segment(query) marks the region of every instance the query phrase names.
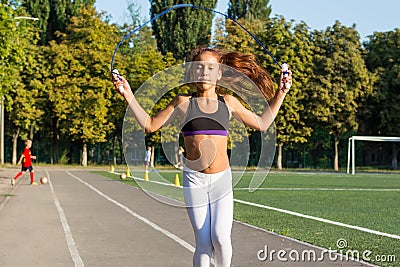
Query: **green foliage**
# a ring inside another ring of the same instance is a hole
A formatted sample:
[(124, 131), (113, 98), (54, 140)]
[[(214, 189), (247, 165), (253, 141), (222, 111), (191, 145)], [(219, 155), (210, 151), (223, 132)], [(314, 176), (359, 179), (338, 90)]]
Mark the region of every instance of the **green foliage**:
[(118, 39), (117, 29), (103, 22), (93, 8), (80, 10), (80, 16), (71, 18), (71, 23), (68, 27), (65, 34), (59, 34), (60, 43), (50, 42), (49, 57), (52, 73), (46, 83), (48, 90), (48, 96), (53, 106), (53, 114), (59, 121), (61, 132), (72, 140), (77, 140), (87, 143), (104, 142), (106, 135), (114, 126), (107, 118), (108, 112), (111, 107), (112, 87), (109, 80), (108, 61), (110, 53)]
[(30, 45), (26, 51), (24, 64), (22, 67), (22, 71), (20, 75), (21, 80), (19, 85), (9, 95), (12, 99), (10, 102), (12, 108), (9, 113), (9, 119), (12, 123), (12, 127), (20, 129), (21, 138), (31, 138), (32, 131), (39, 130), (43, 120), (44, 110), (43, 99), (41, 95), (44, 89), (40, 83), (36, 83), (34, 79), (39, 77), (42, 71), (40, 62), (41, 57), (38, 46)]
[(350, 130), (356, 130), (358, 126), (356, 119), (357, 103), (357, 99), (367, 92), (371, 91), (371, 84), (368, 71), (365, 66), (358, 34), (354, 28), (348, 28), (337, 22), (332, 27), (328, 27), (325, 32), (314, 32), (315, 54), (314, 59), (315, 75), (312, 79), (312, 85), (315, 85), (312, 96), (310, 95), (311, 109), (313, 113), (321, 122), (325, 123), (330, 129), (330, 133), (336, 136), (340, 136), (344, 133)]
[(41, 38), (41, 44), (44, 45), (55, 38), (57, 30), (64, 33), (70, 21), (71, 18), (79, 14), (79, 9), (84, 6), (86, 7), (93, 6), (96, 0), (23, 0), (22, 4), (30, 15), (35, 17), (39, 19), (39, 26)]
[(39, 19), (38, 22), (38, 26), (40, 34), (41, 44), (46, 44), (49, 40), (47, 34), (47, 30), (49, 26), (50, 14), (51, 11), (50, 0), (44, 0), (46, 1), (38, 0), (31, 0), (27, 1), (23, 1), (22, 4), (30, 15)]
[[(6, 140), (17, 133), (23, 138), (32, 136), (35, 132), (50, 138), (46, 142), (56, 145), (60, 138), (67, 143), (94, 143), (109, 140), (115, 143), (120, 141), (126, 107), (126, 103), (115, 92), (109, 78), (109, 61), (117, 43), (141, 21), (135, 2), (129, 2), (131, 24), (119, 28), (112, 26), (91, 7), (94, 1), (46, 0), (24, 1), (0, 1), (0, 96), (4, 96), (6, 108)], [(354, 27), (344, 27), (338, 22), (323, 31), (313, 31), (303, 22), (297, 24), (282, 17), (269, 18), (270, 13), (268, 1), (230, 1), (230, 15), (234, 17), (259, 38), (280, 62), (287, 62), (293, 71), (293, 86), (286, 97), (275, 121), (277, 129), (277, 141), (285, 147), (284, 152), (291, 149), (297, 149), (315, 158), (313, 164), (334, 162), (331, 149), (352, 134), (385, 135), (399, 135), (399, 106), (400, 66), (399, 51), (400, 30), (374, 33), (361, 47), (358, 34)], [(133, 90), (137, 91), (142, 84), (162, 70), (181, 62), (189, 51), (198, 44), (210, 45), (212, 13), (188, 8), (184, 8), (170, 12), (156, 21), (152, 28), (144, 27), (120, 47), (115, 59), (115, 66), (129, 80)], [(278, 81), (279, 69), (271, 59), (245, 31), (230, 21), (218, 18), (214, 45), (220, 45), (229, 50), (255, 54), (263, 67)], [(162, 98), (158, 100), (160, 92), (172, 79), (160, 76), (146, 90), (146, 95), (138, 96), (139, 101), (152, 115), (162, 109), (180, 92), (187, 92), (189, 88), (175, 87)], [(152, 1), (151, 17), (179, 2), (171, 0), (163, 1)], [(233, 125), (230, 132), (229, 149), (243, 139), (244, 133), (237, 125)], [(178, 130), (164, 128), (163, 139), (171, 142), (178, 134)], [(191, 1), (197, 5), (215, 9), (216, 1)], [(145, 139), (154, 143), (161, 142), (161, 132), (156, 132)], [(40, 21), (14, 20), (16, 16), (36, 16)], [(132, 125), (131, 131), (144, 131), (137, 126)]]
[[(400, 130), (398, 126), (400, 123), (400, 96), (399, 92), (400, 84), (400, 29), (396, 29), (388, 32), (377, 32), (373, 34), (365, 44), (368, 53), (366, 55), (366, 63), (369, 70), (374, 73), (377, 80), (374, 86), (374, 93), (368, 97), (364, 106), (361, 119), (366, 123), (363, 129), (367, 134), (381, 134), (391, 136), (396, 136), (400, 135)], [(367, 127), (372, 125), (375, 127)]]
[[(288, 62), (292, 70), (295, 78), (291, 89), (289, 93), (286, 97), (281, 109), (275, 121), (277, 128), (277, 141), (289, 145), (306, 142), (311, 132), (311, 127), (306, 125), (305, 100), (306, 95), (303, 84), (307, 83), (308, 79), (311, 75), (311, 64), (312, 58), (310, 52), (312, 46), (307, 27), (304, 23), (294, 26), (282, 17), (277, 17), (268, 21), (254, 20), (251, 23), (246, 20), (240, 20), (239, 22), (257, 36), (267, 47), (276, 58), (282, 62)], [(257, 55), (259, 61), (262, 66), (270, 72), (273, 77), (279, 78), (279, 69), (270, 57), (248, 34), (235, 24), (230, 21), (225, 21), (225, 30), (222, 24), (217, 25), (216, 40), (216, 45), (222, 46), (228, 50), (235, 50), (244, 53), (251, 53)]]
[[(297, 143), (305, 143), (310, 135), (312, 130), (310, 123), (307, 120), (307, 101), (306, 101), (308, 90), (307, 86), (309, 77), (312, 77), (312, 61), (311, 50), (313, 46), (309, 33), (308, 27), (303, 23), (295, 25), (287, 21), (282, 17), (276, 17), (266, 24), (265, 34), (261, 36), (262, 40), (265, 44), (269, 44), (268, 48), (271, 52), (281, 63), (286, 62), (288, 63), (293, 73), (293, 84), (289, 92), (286, 96), (281, 108), (275, 120), (277, 131), (277, 142), (290, 146), (292, 146)], [(279, 69), (273, 61), (266, 54), (261, 58), (265, 66), (277, 81), (279, 80)]]
[(310, 109), (312, 116), (316, 119), (316, 123), (320, 123), (334, 138), (335, 163), (334, 168), (338, 171), (337, 154), (337, 146), (342, 137), (349, 132), (356, 131), (358, 127), (358, 123), (356, 117), (358, 106), (358, 100), (371, 91), (372, 80), (363, 60), (362, 53), (363, 51), (359, 39), (359, 35), (355, 29), (343, 26), (337, 21), (332, 27), (328, 27), (325, 32), (314, 31), (313, 38), (315, 47), (313, 60), (314, 62), (314, 75), (311, 79), (311, 85), (313, 89), (309, 95)]
[(271, 7), (269, 4), (269, 0), (230, 0), (228, 4), (228, 16), (236, 20), (240, 19), (244, 19), (248, 21), (251, 21), (255, 19), (264, 21), (268, 20), (271, 13)]
[(26, 16), (22, 8), (0, 3), (0, 37), (1, 41), (0, 48), (0, 53), (1, 57), (0, 64), (2, 71), (0, 75), (0, 96), (5, 98), (5, 106), (8, 111), (6, 119), (6, 133), (11, 134), (17, 132), (27, 138), (29, 134), (36, 126), (35, 120), (40, 117), (42, 113), (36, 102), (35, 98), (38, 92), (30, 89), (25, 82), (27, 74), (35, 66), (35, 56), (38, 49), (36, 45), (38, 37), (35, 28), (36, 21), (21, 19), (14, 19), (19, 16)]
[[(197, 9), (185, 8), (182, 8), (172, 11), (152, 22), (152, 26), (157, 43), (157, 47), (164, 56), (167, 52), (171, 52), (177, 60), (183, 60), (192, 49), (198, 45), (208, 45), (211, 37), (212, 17), (211, 12)], [(151, 18), (173, 5), (181, 3), (180, 1), (174, 0), (150, 0), (151, 11)], [(186, 2), (195, 5), (213, 9), (215, 8), (217, 1), (215, 0), (204, 1), (198, 0), (192, 0)]]
[(24, 22), (26, 21), (15, 20), (14, 18), (20, 15), (22, 10), (20, 9), (15, 10), (11, 5), (0, 3), (0, 66), (1, 70), (0, 77), (0, 96), (6, 96), (10, 102), (12, 99), (8, 97), (8, 92), (14, 90), (18, 84), (20, 76), (19, 76), (25, 57), (25, 50), (29, 44), (29, 38), (33, 38), (33, 34), (30, 33), (32, 29), (31, 24)]
[[(176, 65), (176, 61), (171, 52), (163, 55), (157, 50), (155, 42), (151, 35), (151, 29), (145, 27), (135, 35), (130, 38), (126, 43), (122, 44), (118, 52), (119, 56), (125, 60), (115, 60), (115, 66), (130, 82), (131, 87), (137, 99), (147, 112), (153, 115), (167, 106), (178, 92), (182, 92), (181, 88), (177, 88), (165, 95), (157, 102), (163, 87), (171, 84), (176, 76), (170, 73), (171, 77), (157, 74), (172, 66)], [(124, 111), (116, 115), (121, 123), (125, 119), (124, 132), (128, 135), (144, 131), (133, 119), (133, 115), (128, 112), (126, 115)], [(161, 138), (160, 131), (150, 135), (151, 142), (160, 142)], [(166, 131), (170, 133), (162, 137), (169, 139), (176, 137), (175, 130)], [(121, 108), (126, 108), (126, 104), (122, 102)], [(119, 123), (117, 128), (122, 127)]]
[[(238, 51), (246, 54), (251, 53), (255, 53), (258, 45), (245, 31), (236, 24), (230, 20), (226, 20), (224, 21), (220, 21), (217, 26), (214, 45), (217, 45), (222, 47), (229, 51)], [(242, 19), (238, 21), (240, 23), (255, 35), (260, 36), (265, 30), (265, 24), (259, 20), (255, 20), (251, 22)]]

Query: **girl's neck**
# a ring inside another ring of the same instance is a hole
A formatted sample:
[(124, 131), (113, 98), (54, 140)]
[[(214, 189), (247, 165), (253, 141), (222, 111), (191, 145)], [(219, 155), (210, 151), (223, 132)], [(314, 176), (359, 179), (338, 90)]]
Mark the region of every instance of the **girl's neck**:
[(218, 98), (217, 93), (213, 90), (214, 91), (210, 91), (206, 90), (208, 91), (197, 91), (196, 94), (197, 97), (202, 97), (207, 98), (214, 99)]

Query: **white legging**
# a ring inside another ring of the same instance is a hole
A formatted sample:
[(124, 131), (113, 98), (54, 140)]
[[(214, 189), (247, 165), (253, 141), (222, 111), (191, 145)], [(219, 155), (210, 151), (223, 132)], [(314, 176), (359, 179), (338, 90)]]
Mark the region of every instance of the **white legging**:
[(232, 256), (231, 233), (233, 218), (233, 204), (232, 177), (230, 168), (222, 172), (214, 174), (206, 174), (197, 172), (189, 169), (185, 166), (183, 174), (183, 182), (185, 202), (190, 220), (194, 231), (196, 243), (196, 248), (193, 259), (193, 267), (206, 267), (210, 266), (210, 260), (214, 251), (214, 265), (218, 267), (230, 266)]

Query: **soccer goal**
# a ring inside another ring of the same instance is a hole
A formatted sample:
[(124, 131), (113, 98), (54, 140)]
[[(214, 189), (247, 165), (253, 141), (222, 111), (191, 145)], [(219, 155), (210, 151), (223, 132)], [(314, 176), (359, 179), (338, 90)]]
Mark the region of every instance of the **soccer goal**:
[(348, 157), (347, 172), (349, 175), (350, 171), (350, 162), (352, 166), (352, 173), (354, 176), (355, 172), (355, 141), (365, 141), (386, 142), (400, 142), (400, 137), (391, 137), (371, 136), (353, 136), (349, 138), (348, 147)]

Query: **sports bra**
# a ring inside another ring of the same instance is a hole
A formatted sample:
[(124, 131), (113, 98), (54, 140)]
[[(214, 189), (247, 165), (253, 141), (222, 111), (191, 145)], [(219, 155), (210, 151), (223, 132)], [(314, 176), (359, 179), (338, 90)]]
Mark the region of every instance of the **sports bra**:
[(223, 96), (218, 95), (218, 108), (216, 112), (212, 113), (206, 113), (201, 110), (198, 105), (195, 94), (193, 94), (189, 101), (186, 119), (185, 119), (182, 130), (184, 137), (188, 136), (199, 135), (213, 135), (228, 136), (230, 114), (228, 109), (225, 103)]

